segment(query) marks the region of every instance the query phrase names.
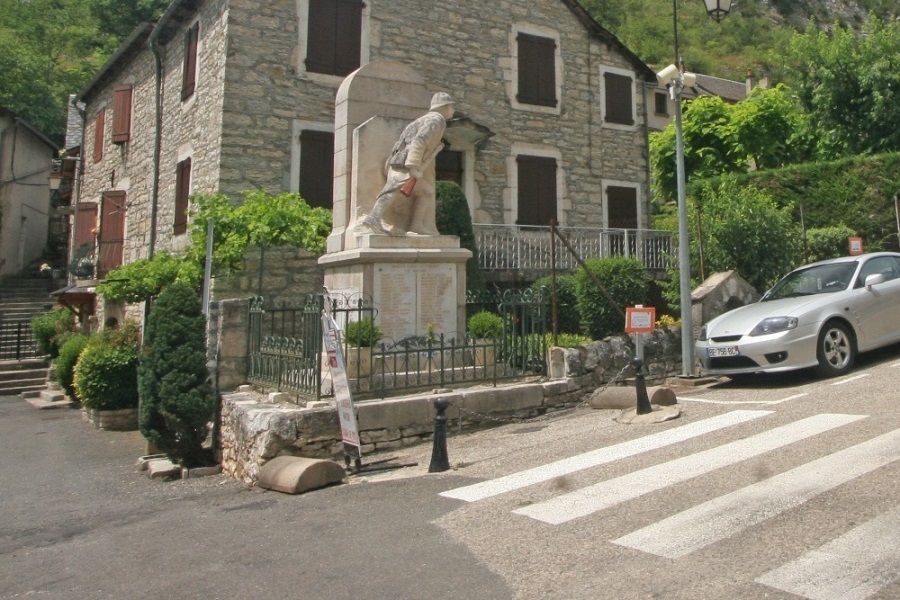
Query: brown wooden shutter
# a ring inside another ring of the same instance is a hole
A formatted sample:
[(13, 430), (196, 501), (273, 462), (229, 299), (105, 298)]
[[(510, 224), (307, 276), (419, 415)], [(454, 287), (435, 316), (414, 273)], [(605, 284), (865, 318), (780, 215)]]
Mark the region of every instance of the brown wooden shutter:
[(347, 75), (360, 67), (362, 19), (363, 2), (358, 0), (337, 0), (337, 15), (336, 43), (335, 54), (335, 75)]
[(629, 76), (620, 75), (608, 72), (604, 73), (606, 112), (606, 121), (614, 123), (632, 125), (634, 124), (633, 115), (632, 80)]
[(555, 79), (555, 54), (556, 44), (553, 39), (523, 33), (519, 33), (517, 37), (518, 49), (518, 76), (519, 86), (517, 98), (519, 102), (545, 106), (557, 106)]
[(551, 220), (556, 218), (557, 208), (556, 175), (557, 167), (556, 160), (551, 157), (543, 157), (520, 155), (517, 158), (518, 182), (518, 225), (526, 225), (549, 226)]
[(607, 205), (608, 227), (615, 228), (636, 229), (638, 225), (637, 202), (637, 192), (636, 188), (628, 187), (608, 186), (606, 190), (607, 194)]
[(326, 74), (347, 75), (360, 66), (361, 32), (363, 2), (359, 0), (310, 0), (308, 17), (307, 56), (305, 63), (307, 71)]
[(187, 228), (189, 195), (192, 169), (192, 158), (187, 158), (177, 164), (176, 179), (175, 210), (173, 230), (173, 234), (177, 235), (184, 234)]
[(92, 157), (95, 163), (100, 161), (103, 157), (105, 129), (105, 110), (102, 110), (97, 116), (95, 121), (94, 142)]
[(112, 270), (122, 265), (125, 227), (126, 195), (125, 191), (109, 191), (103, 193), (101, 208), (101, 219), (98, 243), (98, 277), (102, 278)]
[(93, 202), (78, 202), (76, 206), (75, 222), (74, 227), (73, 249), (76, 253), (82, 245), (88, 244), (92, 248), (95, 242), (95, 235), (94, 231), (97, 226), (97, 203)]
[(310, 206), (332, 209), (333, 205), (333, 185), (334, 135), (330, 132), (303, 130), (300, 135), (301, 148), (300, 155), (300, 194)]
[(130, 137), (132, 102), (132, 85), (117, 85), (114, 89), (114, 115), (113, 124), (112, 141), (117, 144), (129, 141)]
[(185, 40), (183, 70), (183, 83), (181, 97), (182, 101), (186, 100), (194, 94), (196, 84), (199, 30), (199, 21), (189, 28), (185, 35)]

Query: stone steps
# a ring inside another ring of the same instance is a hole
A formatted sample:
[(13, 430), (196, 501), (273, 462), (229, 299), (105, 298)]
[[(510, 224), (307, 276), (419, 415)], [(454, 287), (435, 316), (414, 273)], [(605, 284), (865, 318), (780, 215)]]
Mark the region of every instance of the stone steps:
[(31, 394), (37, 393), (46, 388), (49, 362), (46, 358), (32, 358), (21, 360), (10, 360), (0, 361), (0, 396)]

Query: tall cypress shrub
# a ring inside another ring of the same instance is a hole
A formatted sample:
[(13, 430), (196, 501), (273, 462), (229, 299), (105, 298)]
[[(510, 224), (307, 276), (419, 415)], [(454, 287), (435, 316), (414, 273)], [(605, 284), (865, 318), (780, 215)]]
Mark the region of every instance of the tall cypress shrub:
[(163, 290), (154, 306), (145, 331), (146, 352), (140, 364), (138, 373), (139, 405), (139, 428), (145, 438), (182, 465), (188, 467), (206, 464), (210, 458), (203, 447), (215, 409), (215, 394), (207, 378), (205, 338), (205, 319), (201, 311), (199, 296), (189, 285), (175, 282)]

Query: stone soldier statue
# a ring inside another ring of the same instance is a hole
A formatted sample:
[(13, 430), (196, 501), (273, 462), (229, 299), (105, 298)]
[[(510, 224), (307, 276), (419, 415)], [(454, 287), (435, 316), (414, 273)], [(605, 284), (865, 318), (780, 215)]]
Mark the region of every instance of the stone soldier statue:
[[(392, 150), (385, 164), (386, 182), (379, 194), (371, 211), (359, 226), (358, 232), (394, 235), (421, 235), (430, 236), (439, 235), (436, 225), (435, 177), (434, 160), (443, 147), (442, 140), (447, 121), (454, 115), (454, 101), (448, 93), (440, 92), (433, 95), (429, 112), (406, 126)], [(409, 224), (389, 222), (385, 211), (399, 200), (407, 198), (412, 202)]]

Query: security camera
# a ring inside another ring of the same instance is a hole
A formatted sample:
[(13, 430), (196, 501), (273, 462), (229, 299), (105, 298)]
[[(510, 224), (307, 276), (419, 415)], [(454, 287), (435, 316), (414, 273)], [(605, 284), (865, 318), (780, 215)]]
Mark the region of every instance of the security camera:
[(661, 71), (657, 73), (657, 77), (661, 85), (668, 86), (678, 79), (680, 75), (679, 69), (673, 64), (671, 64)]

